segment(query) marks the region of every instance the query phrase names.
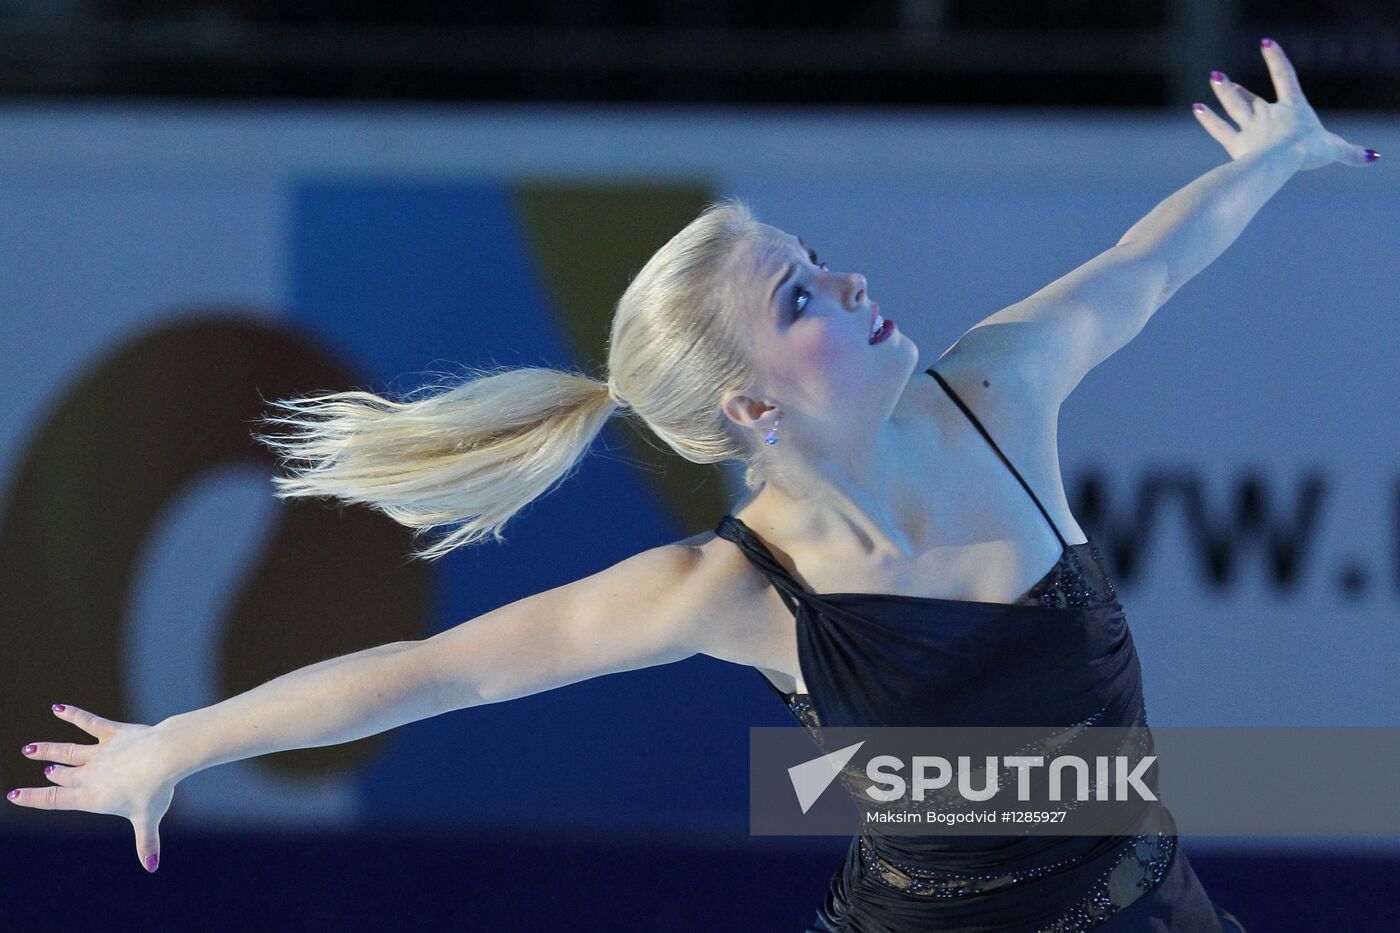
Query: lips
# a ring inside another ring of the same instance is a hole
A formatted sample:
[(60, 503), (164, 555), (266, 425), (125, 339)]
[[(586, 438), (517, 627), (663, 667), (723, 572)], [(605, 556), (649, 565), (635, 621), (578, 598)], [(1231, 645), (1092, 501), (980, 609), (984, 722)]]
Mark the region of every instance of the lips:
[(878, 303), (872, 302), (872, 312), (868, 342), (871, 346), (881, 342), (890, 336), (895, 327), (895, 322), (890, 319), (884, 319), (880, 313)]

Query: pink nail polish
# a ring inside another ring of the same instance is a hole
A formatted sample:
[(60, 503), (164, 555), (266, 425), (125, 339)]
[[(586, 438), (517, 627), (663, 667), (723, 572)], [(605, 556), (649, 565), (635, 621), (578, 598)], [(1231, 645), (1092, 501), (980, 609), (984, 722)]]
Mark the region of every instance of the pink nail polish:
[(1196, 113), (1201, 113), (1206, 109), (1203, 103), (1193, 103), (1192, 108)]
[(148, 855), (145, 861), (145, 866), (148, 872), (154, 873), (157, 869), (159, 860), (158, 854), (154, 853)]
[(27, 755), (25, 756), (31, 755), (37, 750), (37, 746), (33, 744), (29, 744), (22, 747), (22, 754)]
[(1377, 151), (1369, 148), (1365, 150), (1365, 157), (1367, 162), (1373, 162), (1381, 158), (1381, 154)]
[(56, 712), (62, 712), (66, 709), (65, 705), (61, 704), (53, 704), (52, 709)]
[(20, 794), (20, 789), (14, 789), (9, 791), (7, 795), (9, 799), (13, 800), (18, 798)]
[(1211, 81), (1218, 84), (1223, 82), (1225, 79), (1225, 75), (1219, 71), (1213, 70), (1210, 74)]
[(1271, 48), (1274, 44), (1272, 39), (1268, 38), (1261, 38), (1261, 46), (1265, 48)]
[(53, 763), (44, 768), (44, 772), (46, 775), (52, 773), (56, 767)]

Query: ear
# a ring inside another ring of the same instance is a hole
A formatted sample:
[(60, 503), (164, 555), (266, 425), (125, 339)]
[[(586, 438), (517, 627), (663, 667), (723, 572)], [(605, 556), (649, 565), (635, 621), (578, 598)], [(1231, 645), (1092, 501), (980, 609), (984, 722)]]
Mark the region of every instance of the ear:
[(749, 396), (743, 395), (732, 395), (722, 403), (722, 410), (731, 421), (746, 429), (766, 429), (772, 425), (768, 423), (775, 418), (777, 409)]

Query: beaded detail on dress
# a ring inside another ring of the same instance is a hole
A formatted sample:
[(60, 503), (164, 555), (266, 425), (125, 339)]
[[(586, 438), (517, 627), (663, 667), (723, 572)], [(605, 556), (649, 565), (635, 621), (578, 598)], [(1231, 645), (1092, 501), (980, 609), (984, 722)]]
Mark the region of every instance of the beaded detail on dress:
[[(1113, 863), (1075, 904), (1052, 922), (1039, 928), (1037, 933), (1081, 933), (1099, 925), (1160, 882), (1170, 864), (1176, 837), (1163, 833), (1133, 835), (1121, 848)], [(862, 862), (869, 873), (883, 884), (907, 894), (942, 899), (959, 898), (992, 892), (1066, 868), (1081, 859), (1072, 858), (1005, 874), (983, 875), (928, 870), (889, 860), (875, 853), (863, 833), (859, 840)]]
[(809, 693), (791, 693), (784, 696), (789, 708), (797, 719), (812, 732), (819, 739), (820, 720), (811, 701)]
[(1170, 865), (1176, 840), (1174, 836), (1159, 833), (1135, 836), (1123, 848), (1113, 867), (1100, 876), (1081, 901), (1050, 924), (1038, 928), (1037, 933), (1084, 933), (1100, 926), (1143, 894), (1160, 883)]
[[(1116, 599), (1117, 594), (1111, 580), (1103, 570), (1102, 557), (1095, 543), (1090, 539), (1085, 542), (1069, 546), (1064, 553), (1063, 558), (1046, 578), (1038, 583), (1017, 603), (1066, 608), (1070, 607), (1081, 608)], [(1083, 565), (1083, 553), (1086, 549), (1092, 561), (1092, 570)]]

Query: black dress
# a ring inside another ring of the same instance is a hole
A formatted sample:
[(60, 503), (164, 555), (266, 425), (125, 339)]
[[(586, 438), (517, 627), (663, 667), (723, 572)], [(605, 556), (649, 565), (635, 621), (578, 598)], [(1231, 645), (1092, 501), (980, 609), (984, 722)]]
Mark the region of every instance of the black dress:
[[(809, 693), (784, 693), (764, 675), (763, 679), (819, 742), (822, 726), (1131, 726), (1147, 731), (1139, 664), (1125, 616), (1094, 542), (1067, 543), (1029, 486), (945, 379), (928, 370), (1020, 481), (1062, 545), (1059, 559), (1040, 581), (1012, 604), (888, 594), (810, 593), (779, 563), (758, 535), (732, 514), (721, 519), (715, 533), (737, 545), (772, 582), (795, 617), (800, 670)], [(1235, 933), (1239, 923), (1212, 904), (1177, 842), (1169, 813), (1167, 831), (1124, 836), (901, 836), (862, 832), (855, 837), (809, 932), (910, 933), (915, 930), (966, 933), (1167, 933)]]

